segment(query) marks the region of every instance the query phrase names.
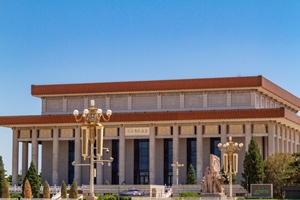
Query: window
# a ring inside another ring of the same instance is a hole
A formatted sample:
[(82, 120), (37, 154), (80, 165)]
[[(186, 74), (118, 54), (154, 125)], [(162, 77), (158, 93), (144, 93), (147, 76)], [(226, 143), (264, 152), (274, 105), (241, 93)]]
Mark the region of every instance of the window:
[(136, 139), (134, 142), (134, 184), (149, 184), (149, 140), (147, 139)]
[(197, 168), (196, 161), (197, 163), (196, 156), (196, 138), (188, 138), (187, 141), (187, 172), (191, 163), (192, 164), (194, 169), (195, 174), (197, 177), (197, 172), (196, 174), (197, 169), (196, 166)]
[(111, 174), (112, 172), (111, 177), (112, 177), (111, 184), (119, 184), (119, 140), (112, 140), (112, 156), (114, 159), (114, 160), (111, 164), (112, 169)]
[(218, 145), (220, 142), (220, 138), (210, 138), (210, 154), (213, 154), (219, 157), (220, 159), (221, 154), (220, 149), (219, 151)]
[(173, 167), (171, 165), (173, 161), (173, 143), (172, 139), (164, 139), (164, 184), (167, 185), (172, 185), (173, 171)]
[(74, 141), (72, 140), (73, 141), (69, 141), (69, 153), (68, 168), (68, 184), (72, 184), (72, 183), (74, 179), (74, 167), (71, 163), (75, 160)]

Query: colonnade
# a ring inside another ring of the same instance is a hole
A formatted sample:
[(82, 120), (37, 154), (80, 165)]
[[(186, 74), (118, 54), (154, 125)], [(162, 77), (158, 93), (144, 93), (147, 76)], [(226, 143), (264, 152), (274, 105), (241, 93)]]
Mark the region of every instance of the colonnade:
[[(52, 179), (49, 183), (53, 185), (59, 185), (59, 161), (58, 157), (59, 153), (59, 126), (55, 126), (51, 128), (52, 138), (42, 139), (38, 138), (38, 131), (40, 127), (29, 127), (31, 134), (31, 138), (25, 139), (19, 138), (21, 128), (13, 128), (12, 161), (12, 185), (17, 185), (18, 181), (19, 157), (19, 142), (22, 142), (22, 177), (24, 177), (28, 168), (28, 146), (31, 142), (31, 158), (37, 168), (38, 166), (38, 142), (46, 140), (48, 141), (52, 141), (53, 150), (51, 158), (43, 158), (46, 159), (52, 159)], [(267, 138), (266, 147), (265, 158), (276, 152), (286, 152), (293, 153), (299, 151), (299, 130), (294, 129), (284, 125), (270, 121), (268, 124), (268, 132), (265, 134), (252, 134), (251, 122), (244, 122), (245, 128), (245, 133), (235, 137), (243, 137), (245, 151), (247, 151), (252, 135), (256, 137), (263, 137)], [(204, 167), (203, 164), (203, 154), (208, 152), (203, 151), (203, 140), (204, 136), (203, 129), (204, 123), (200, 122), (196, 124), (196, 139), (197, 151), (196, 155), (197, 163), (197, 180), (199, 184), (201, 181)], [(149, 184), (155, 184), (155, 177), (156, 171), (155, 169), (156, 155), (155, 151), (156, 147), (156, 140), (155, 125), (151, 124), (149, 128), (150, 131), (149, 136)], [(126, 180), (126, 164), (125, 128), (122, 124), (119, 128), (119, 177), (120, 185), (123, 180)], [(173, 133), (172, 137), (173, 141), (173, 163), (177, 163), (180, 155), (179, 138), (179, 123), (172, 123)], [(75, 131), (75, 136), (69, 140), (75, 140), (75, 162), (80, 164), (82, 156), (81, 158), (80, 125), (73, 128)], [(228, 135), (225, 122), (220, 123), (220, 136), (221, 143), (226, 143)], [(82, 181), (82, 174), (80, 166), (75, 166), (74, 173), (76, 180), (79, 186)], [(100, 175), (97, 179), (97, 184), (103, 184), (103, 174), (100, 173)], [(102, 172), (101, 167), (103, 167), (98, 164), (97, 169)], [(176, 183), (176, 176), (173, 176), (173, 183)], [(234, 141), (234, 136), (232, 133), (231, 135)]]

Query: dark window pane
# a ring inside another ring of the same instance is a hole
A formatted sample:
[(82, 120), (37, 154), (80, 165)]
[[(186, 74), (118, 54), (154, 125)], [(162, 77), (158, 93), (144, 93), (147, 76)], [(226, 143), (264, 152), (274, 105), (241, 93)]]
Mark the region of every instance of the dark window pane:
[(220, 143), (220, 138), (211, 138), (210, 141), (210, 154), (213, 154), (219, 157), (220, 159), (221, 153), (217, 145)]
[(164, 139), (164, 184), (168, 185), (172, 185), (173, 170), (171, 165), (173, 161), (173, 150), (172, 146), (173, 142), (172, 139)]
[(119, 140), (112, 140), (112, 156), (114, 159), (111, 166), (112, 167), (111, 176), (112, 178), (111, 183), (114, 184), (119, 184)]
[(75, 160), (75, 152), (74, 141), (72, 140), (73, 141), (69, 141), (68, 148), (69, 146), (69, 152), (68, 167), (68, 184), (72, 184), (72, 183), (74, 179), (74, 167), (71, 163)]
[(149, 140), (147, 139), (138, 139), (134, 140), (134, 184), (149, 184)]
[(187, 141), (187, 171), (190, 165), (191, 164), (192, 164), (195, 172), (196, 177), (197, 175), (197, 170), (196, 166), (197, 168), (196, 161), (197, 163), (196, 156), (196, 138), (188, 138)]

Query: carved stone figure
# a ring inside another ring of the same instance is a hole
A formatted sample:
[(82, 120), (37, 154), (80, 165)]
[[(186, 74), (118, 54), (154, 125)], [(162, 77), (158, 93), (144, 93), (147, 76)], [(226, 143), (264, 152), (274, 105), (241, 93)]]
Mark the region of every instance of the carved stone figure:
[(210, 167), (207, 167), (205, 171), (205, 175), (202, 180), (201, 186), (202, 190), (202, 193), (224, 193), (224, 190), (221, 185), (225, 180), (225, 178), (219, 173), (220, 165), (220, 161), (218, 157), (212, 154), (211, 153), (210, 160)]

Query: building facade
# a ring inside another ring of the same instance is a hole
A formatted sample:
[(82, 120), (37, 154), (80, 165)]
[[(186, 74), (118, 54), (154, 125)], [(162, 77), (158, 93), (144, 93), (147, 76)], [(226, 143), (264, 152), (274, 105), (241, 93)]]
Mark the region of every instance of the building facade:
[[(226, 143), (231, 136), (233, 141), (244, 144), (244, 148), (239, 153), (239, 171), (237, 175), (238, 183), (242, 177), (244, 155), (252, 136), (257, 141), (264, 159), (276, 152), (299, 152), (300, 118), (297, 114), (300, 108), (300, 99), (262, 76), (243, 77), (148, 81), (114, 82), (79, 84), (32, 85), (32, 95), (41, 99), (42, 109), (41, 116), (0, 116), (0, 126), (12, 128), (13, 145), (12, 182), (16, 185), (19, 169), (25, 175), (28, 168), (28, 162), (32, 160), (37, 165), (41, 161), (42, 182), (46, 180), (53, 185), (60, 185), (63, 179), (66, 183), (71, 183), (75, 177), (78, 185), (89, 183), (89, 167), (72, 166), (71, 162), (82, 163), (89, 163), (89, 159), (84, 160), (81, 155), (81, 123), (76, 122), (72, 114), (75, 109), (81, 111), (89, 107), (90, 100), (95, 100), (95, 107), (100, 108), (105, 111), (110, 108), (113, 112), (110, 122), (103, 122), (104, 127), (104, 136), (103, 147), (109, 148), (109, 153), (103, 153), (102, 159), (115, 158), (110, 167), (99, 163), (95, 165), (96, 174), (94, 180), (94, 184), (103, 184), (107, 181), (111, 184), (162, 184), (171, 185), (176, 183), (175, 169), (170, 165), (177, 162), (185, 165), (179, 169), (179, 183), (184, 183), (189, 165), (193, 164), (199, 185), (203, 176), (205, 168), (209, 165), (209, 154), (222, 155), (217, 146), (218, 143)], [(21, 169), (18, 168), (20, 159), (22, 163)]]

